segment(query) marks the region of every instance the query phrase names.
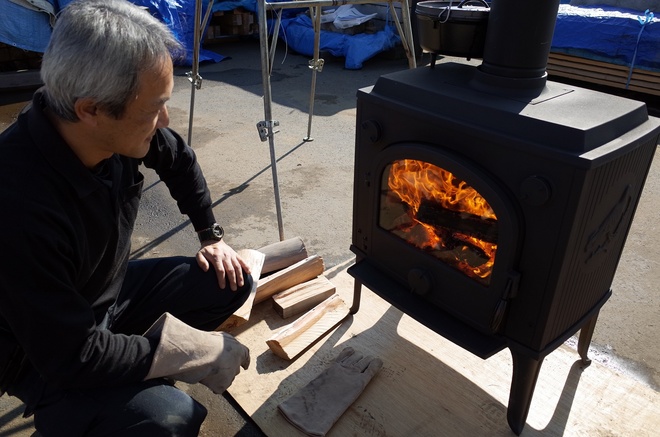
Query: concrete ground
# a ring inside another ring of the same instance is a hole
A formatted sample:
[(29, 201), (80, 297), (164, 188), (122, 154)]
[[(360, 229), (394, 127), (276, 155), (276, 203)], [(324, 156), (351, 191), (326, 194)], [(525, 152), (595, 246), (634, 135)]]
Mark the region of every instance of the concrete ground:
[[(308, 132), (308, 111), (312, 72), (308, 67), (309, 57), (287, 52), (280, 43), (272, 74), (273, 116), (280, 124), (275, 140), (279, 184), (285, 238), (301, 236), (309, 253), (322, 255), (327, 268), (347, 268), (354, 259), (350, 251), (356, 90), (374, 83), (380, 75), (406, 68), (405, 58), (383, 56), (367, 61), (361, 70), (345, 70), (342, 59), (326, 58), (323, 70), (317, 77), (315, 106), (311, 132), (314, 141), (302, 141)], [(230, 58), (218, 63), (201, 66), (202, 88), (195, 92), (192, 142), (208, 180), (215, 203), (216, 216), (225, 229), (228, 242), (236, 248), (258, 248), (279, 240), (268, 143), (259, 140), (256, 124), (264, 119), (263, 90), (258, 39), (223, 42), (210, 48)], [(660, 295), (655, 287), (660, 281), (660, 246), (657, 241), (657, 212), (660, 208), (660, 162), (655, 160), (613, 286), (613, 296), (603, 309), (594, 336), (591, 354), (593, 358), (658, 390), (660, 386), (660, 343), (657, 330), (660, 317)], [(137, 258), (196, 253), (198, 244), (189, 221), (177, 211), (164, 186), (147, 170), (143, 204), (133, 242), (133, 256)], [(216, 396), (203, 387), (180, 385), (207, 406), (209, 414), (200, 436), (259, 436), (263, 434), (228, 396)], [(175, 89), (169, 107), (172, 126), (186, 138), (190, 111), (191, 86), (185, 75), (189, 68), (176, 70)], [(0, 399), (0, 436), (35, 436), (31, 421), (21, 418), (22, 407), (15, 399), (5, 396)], [(18, 92), (0, 96), (0, 131), (7, 127), (30, 96)]]

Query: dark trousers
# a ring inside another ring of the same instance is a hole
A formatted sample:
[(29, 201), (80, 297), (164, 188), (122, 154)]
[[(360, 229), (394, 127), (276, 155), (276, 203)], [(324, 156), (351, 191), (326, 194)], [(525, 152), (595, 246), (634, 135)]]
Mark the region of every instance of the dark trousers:
[[(61, 392), (49, 390), (46, 385), (44, 402), (34, 409), (34, 426), (44, 437), (59, 436), (134, 436), (138, 437), (155, 436), (197, 436), (201, 425), (207, 414), (206, 408), (164, 379), (156, 379), (128, 385)], [(243, 304), (247, 297), (252, 284), (252, 278), (245, 275), (245, 286), (234, 292), (219, 288), (215, 271), (203, 272), (193, 258), (174, 257), (131, 261), (121, 293), (116, 302), (109, 310), (102, 327), (116, 333), (142, 335), (164, 312), (168, 312), (191, 326), (204, 330), (214, 330), (238, 308)]]

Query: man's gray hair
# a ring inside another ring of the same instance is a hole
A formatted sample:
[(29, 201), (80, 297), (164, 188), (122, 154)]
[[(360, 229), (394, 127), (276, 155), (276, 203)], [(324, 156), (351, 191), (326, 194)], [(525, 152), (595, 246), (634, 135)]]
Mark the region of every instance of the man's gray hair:
[(146, 11), (124, 0), (76, 0), (68, 5), (58, 16), (49, 44), (43, 56), (41, 74), (48, 106), (59, 116), (70, 121), (78, 121), (73, 104), (80, 98), (92, 98), (101, 109), (116, 118), (122, 117), (128, 102), (137, 92), (139, 73), (157, 66), (170, 56), (181, 56), (182, 47), (168, 28)]

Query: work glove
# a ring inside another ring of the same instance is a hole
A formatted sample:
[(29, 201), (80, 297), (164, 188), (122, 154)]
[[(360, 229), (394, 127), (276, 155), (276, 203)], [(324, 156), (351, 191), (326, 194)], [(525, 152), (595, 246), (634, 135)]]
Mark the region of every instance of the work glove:
[(334, 363), (294, 395), (277, 406), (279, 410), (289, 422), (309, 436), (320, 437), (324, 436), (342, 415), (359, 396), (374, 376), (379, 372), (383, 364), (381, 360), (370, 356), (364, 357), (359, 353), (355, 352), (351, 347), (347, 347), (339, 354)]
[(144, 335), (145, 337), (159, 340), (149, 373), (145, 379), (164, 377), (188, 383), (201, 383), (217, 394), (221, 394), (230, 386), (241, 367), (248, 369), (250, 359), (249, 349), (240, 343), (231, 334), (216, 331), (206, 332), (191, 327), (170, 314), (166, 312), (154, 323)]

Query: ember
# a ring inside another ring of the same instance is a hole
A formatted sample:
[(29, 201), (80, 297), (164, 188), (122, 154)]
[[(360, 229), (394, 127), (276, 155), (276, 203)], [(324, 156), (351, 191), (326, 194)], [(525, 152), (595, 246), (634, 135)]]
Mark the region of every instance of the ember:
[(383, 174), (380, 225), (411, 244), (429, 253), (481, 283), (489, 284), (497, 248), (497, 219), (493, 210), (486, 200), (473, 188), (450, 172), (427, 162), (409, 159), (394, 161)]

